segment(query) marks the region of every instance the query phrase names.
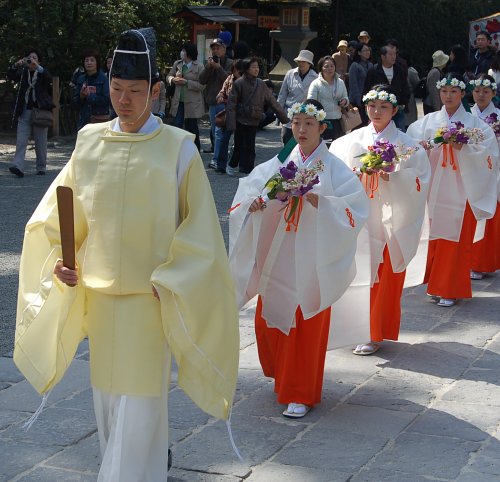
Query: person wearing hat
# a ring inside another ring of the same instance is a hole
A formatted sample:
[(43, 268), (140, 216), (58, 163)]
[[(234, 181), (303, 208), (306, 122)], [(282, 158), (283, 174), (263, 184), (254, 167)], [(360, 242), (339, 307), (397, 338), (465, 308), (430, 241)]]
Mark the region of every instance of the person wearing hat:
[(358, 38), (359, 42), (368, 45), (369, 43), (371, 38), (367, 31), (361, 31), (358, 36)]
[(335, 61), (336, 67), (336, 71), (342, 80), (345, 80), (347, 75), (349, 64), (349, 57), (347, 54), (347, 50), (348, 44), (346, 40), (340, 40), (337, 47), (337, 51), (332, 56)]
[[(204, 150), (201, 152), (214, 152), (215, 134), (215, 117), (218, 112), (224, 109), (224, 104), (217, 104), (217, 96), (221, 89), (225, 80), (231, 72), (232, 60), (226, 56), (226, 45), (221, 38), (216, 38), (210, 43), (211, 55), (208, 59), (204, 69), (199, 76), (199, 80), (200, 84), (205, 85), (204, 95), (205, 101), (209, 108), (210, 130), (210, 138), (212, 146), (210, 150)], [(208, 167), (216, 169), (217, 167), (215, 159), (212, 159)]]
[(445, 54), (442, 50), (438, 50), (433, 53), (432, 58), (433, 64), (427, 75), (426, 86), (426, 91), (427, 93), (423, 100), (423, 105), (424, 115), (440, 110), (442, 106), (439, 90), (436, 86), (437, 82), (442, 78), (444, 70), (449, 60), (449, 56)]
[[(103, 482), (146, 481), (167, 480), (168, 440), (168, 396), (172, 355), (176, 358), (179, 384), (195, 403), (212, 416), (228, 419), (236, 386), (239, 347), (238, 318), (233, 283), (211, 190), (192, 134), (165, 124), (151, 113), (151, 101), (158, 95), (159, 77), (155, 62), (156, 46), (154, 30), (150, 28), (123, 32), (115, 50), (110, 75), (111, 100), (118, 117), (110, 122), (87, 125), (79, 131), (73, 155), (48, 190), (27, 225), (21, 262), (14, 361), (33, 387), (44, 396), (61, 380), (83, 338), (89, 337), (90, 372), (102, 459), (98, 480)], [(56, 195), (57, 186), (67, 186), (73, 189), (74, 215), (74, 246), (68, 246), (76, 251), (76, 268), (63, 265)]]
[[(306, 50), (301, 50), (298, 56), (293, 60), (297, 63), (297, 67), (289, 70), (285, 75), (278, 97), (278, 102), (283, 107), (286, 112), (296, 103), (303, 103), (306, 99), (310, 84), (319, 76), (313, 68), (314, 56), (313, 52)], [(293, 136), (290, 122), (283, 126), (281, 135), (284, 146)]]

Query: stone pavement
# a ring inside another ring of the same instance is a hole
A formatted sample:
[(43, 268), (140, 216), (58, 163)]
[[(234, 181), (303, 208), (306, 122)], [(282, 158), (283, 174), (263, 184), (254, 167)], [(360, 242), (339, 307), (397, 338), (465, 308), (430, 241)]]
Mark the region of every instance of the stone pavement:
[[(280, 415), (284, 407), (276, 404), (272, 382), (262, 375), (257, 355), (252, 322), (254, 307), (250, 306), (240, 312), (241, 354), (239, 384), (232, 417), (234, 439), (247, 464), (240, 463), (232, 452), (225, 424), (205, 415), (176, 386), (176, 374), (174, 369), (170, 397), (170, 434), (175, 463), (168, 480), (180, 482), (281, 481), (296, 482), (427, 481), (492, 482), (500, 479), (500, 277), (497, 273), (474, 283), (474, 297), (448, 309), (438, 307), (426, 297), (424, 286), (405, 290), (400, 342), (386, 342), (378, 353), (370, 357), (356, 357), (346, 348), (327, 353), (323, 402), (302, 420), (287, 420)], [(0, 146), (1, 231), (0, 254), (0, 405), (0, 481), (95, 481), (99, 465), (99, 453), (88, 373), (88, 346), (84, 341), (67, 375), (51, 394), (46, 408), (28, 433), (21, 425), (37, 408), (41, 399), (13, 366), (11, 355), (15, 304), (16, 276), (23, 226), (45, 187), (66, 160), (70, 145), (56, 143), (50, 152), (51, 172), (42, 180), (32, 175), (18, 181), (5, 173), (9, 158)], [(209, 172), (223, 227), (227, 234), (227, 211), (237, 180)], [(278, 147), (276, 127), (259, 134), (260, 159), (271, 157)]]

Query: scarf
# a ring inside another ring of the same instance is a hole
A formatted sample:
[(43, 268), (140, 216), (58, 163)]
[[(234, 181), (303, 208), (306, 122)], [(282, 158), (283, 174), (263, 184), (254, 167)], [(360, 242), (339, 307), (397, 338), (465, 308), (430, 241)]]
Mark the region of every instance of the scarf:
[(30, 74), (29, 70), (27, 71), (28, 87), (25, 94), (25, 101), (26, 105), (28, 104), (29, 100), (30, 92), (34, 103), (36, 103), (36, 97), (35, 88), (34, 88), (36, 84), (38, 76), (38, 72), (36, 69), (31, 77)]

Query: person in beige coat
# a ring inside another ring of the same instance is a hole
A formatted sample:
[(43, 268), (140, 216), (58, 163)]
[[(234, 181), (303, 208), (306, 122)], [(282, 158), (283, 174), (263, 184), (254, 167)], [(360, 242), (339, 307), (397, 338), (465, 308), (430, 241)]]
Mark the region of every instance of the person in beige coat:
[(205, 87), (199, 81), (200, 74), (203, 70), (203, 66), (197, 62), (198, 52), (196, 45), (191, 43), (186, 43), (181, 50), (181, 58), (174, 63), (167, 78), (168, 85), (175, 85), (175, 92), (171, 104), (171, 114), (174, 118), (173, 125), (177, 127), (182, 128), (196, 135), (195, 143), (200, 151), (200, 143), (198, 121), (205, 113), (205, 106), (202, 92)]

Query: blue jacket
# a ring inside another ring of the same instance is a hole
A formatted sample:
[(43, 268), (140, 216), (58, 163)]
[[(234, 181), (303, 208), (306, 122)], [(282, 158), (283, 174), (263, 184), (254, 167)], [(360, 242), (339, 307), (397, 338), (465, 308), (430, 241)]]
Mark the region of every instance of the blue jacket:
[[(109, 115), (110, 102), (109, 85), (107, 77), (100, 69), (96, 74), (89, 76), (84, 72), (78, 75), (75, 80), (75, 89), (73, 99), (74, 103), (79, 106), (79, 112), (78, 129), (89, 123), (92, 115)], [(95, 93), (91, 93), (81, 100), (80, 96), (80, 92), (84, 83), (88, 86), (93, 86), (97, 89)]]

